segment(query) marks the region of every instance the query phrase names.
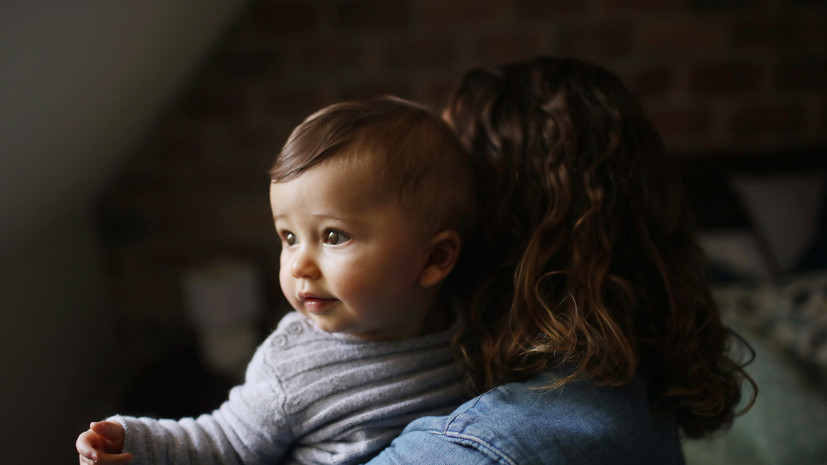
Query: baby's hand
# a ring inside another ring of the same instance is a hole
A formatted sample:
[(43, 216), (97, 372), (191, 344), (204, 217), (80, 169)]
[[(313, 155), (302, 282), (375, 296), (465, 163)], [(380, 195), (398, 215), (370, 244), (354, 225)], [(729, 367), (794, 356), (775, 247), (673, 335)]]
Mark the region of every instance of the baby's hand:
[(112, 465), (123, 465), (133, 462), (132, 454), (123, 452), (125, 433), (123, 426), (117, 422), (104, 421), (90, 423), (90, 429), (80, 434), (76, 442), (76, 448), (79, 454), (79, 465), (93, 464)]

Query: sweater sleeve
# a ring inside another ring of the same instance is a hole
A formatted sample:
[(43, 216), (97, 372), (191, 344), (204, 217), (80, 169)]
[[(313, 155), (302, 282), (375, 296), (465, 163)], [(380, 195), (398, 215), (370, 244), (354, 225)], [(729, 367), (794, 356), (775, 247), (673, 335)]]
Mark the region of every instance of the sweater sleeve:
[(294, 439), (291, 429), (283, 410), (284, 394), (278, 379), (266, 364), (261, 347), (248, 366), (245, 382), (230, 391), (229, 399), (213, 412), (194, 418), (185, 418), (178, 420), (116, 416), (109, 419), (121, 423), (126, 431), (124, 450), (135, 455), (135, 465), (165, 465), (248, 464), (279, 463)]

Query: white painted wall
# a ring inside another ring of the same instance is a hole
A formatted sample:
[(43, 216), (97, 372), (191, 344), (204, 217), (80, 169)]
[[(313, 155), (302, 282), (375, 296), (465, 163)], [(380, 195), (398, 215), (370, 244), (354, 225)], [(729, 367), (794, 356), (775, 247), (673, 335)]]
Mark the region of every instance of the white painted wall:
[(0, 418), (3, 463), (77, 463), (73, 442), (92, 415), (102, 414), (118, 388), (117, 335), (112, 334), (100, 248), (92, 226), (92, 204), (97, 191), (116, 172), (211, 49), (248, 0), (137, 0), (91, 1), (3, 0), (0, 4), (0, 396), (3, 412)]

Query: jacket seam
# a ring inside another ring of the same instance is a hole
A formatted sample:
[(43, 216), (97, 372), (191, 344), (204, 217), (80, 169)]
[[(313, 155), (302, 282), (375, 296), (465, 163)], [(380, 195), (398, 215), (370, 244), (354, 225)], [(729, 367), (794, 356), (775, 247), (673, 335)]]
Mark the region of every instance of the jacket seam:
[(517, 462), (510, 457), (504, 452), (493, 445), (476, 436), (454, 432), (430, 430), (430, 433), (444, 436), (462, 443), (465, 445), (472, 445), (471, 442), (478, 449), (485, 454), (509, 465), (517, 465)]

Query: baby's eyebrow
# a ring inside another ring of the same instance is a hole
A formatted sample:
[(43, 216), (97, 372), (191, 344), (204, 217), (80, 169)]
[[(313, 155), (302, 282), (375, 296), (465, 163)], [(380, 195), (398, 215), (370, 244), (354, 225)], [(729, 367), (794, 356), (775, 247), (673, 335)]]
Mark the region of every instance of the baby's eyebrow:
[(338, 214), (334, 212), (323, 212), (321, 213), (311, 214), (315, 217), (324, 219), (328, 219), (345, 222), (352, 222), (356, 220), (359, 216), (353, 216), (349, 217)]
[[(352, 215), (350, 216), (342, 215), (336, 212), (319, 212), (317, 213), (309, 213), (307, 214), (313, 217), (319, 219), (335, 220), (344, 223), (358, 223), (361, 221), (361, 217), (358, 215)], [(288, 217), (288, 214), (284, 213), (277, 213), (272, 216), (274, 221), (284, 218)]]

